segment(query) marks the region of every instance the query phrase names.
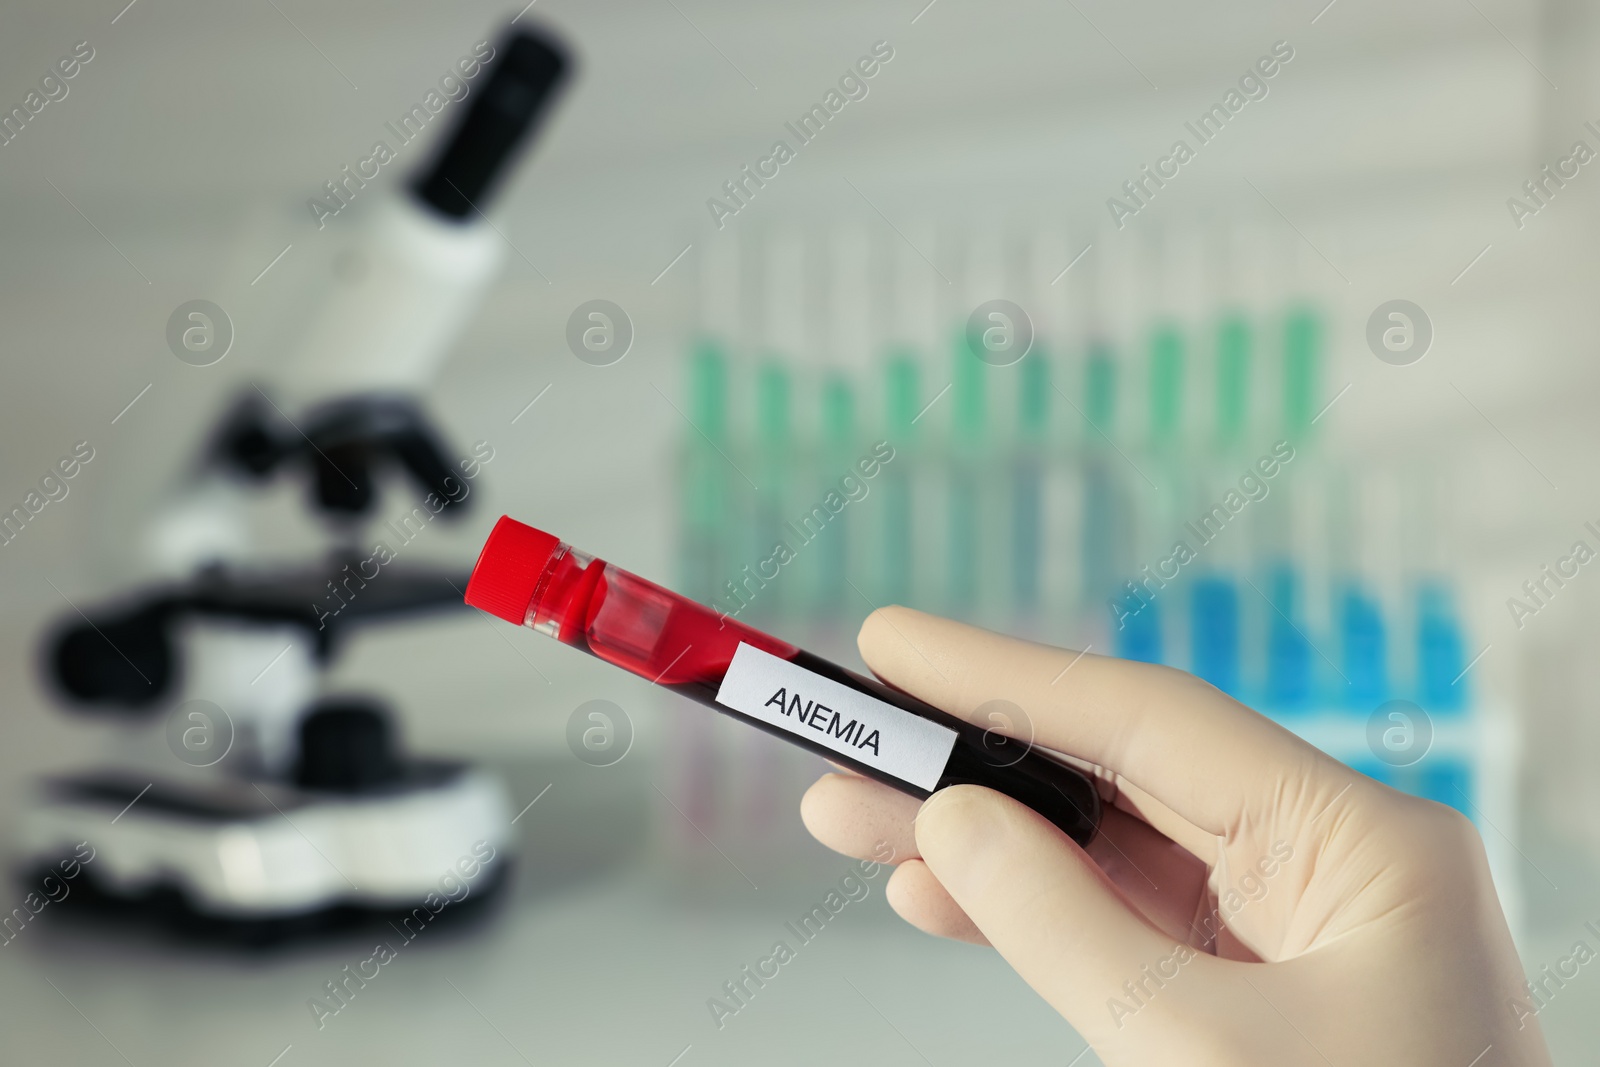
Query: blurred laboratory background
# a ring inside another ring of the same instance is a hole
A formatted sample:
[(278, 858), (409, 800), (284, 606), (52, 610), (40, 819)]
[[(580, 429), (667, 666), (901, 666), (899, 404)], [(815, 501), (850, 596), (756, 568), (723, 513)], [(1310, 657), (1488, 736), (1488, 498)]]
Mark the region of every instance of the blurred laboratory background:
[[(157, 1064), (818, 1062), (843, 1051), (884, 1063), (1095, 1063), (1078, 1036), (990, 951), (927, 939), (892, 916), (878, 875), (808, 940), (790, 929), (853, 869), (803, 833), (796, 803), (822, 762), (606, 665), (462, 607), (459, 596), (483, 538), (502, 512), (859, 670), (854, 632), (875, 605), (903, 603), (1064, 646), (1191, 670), (1368, 775), (1472, 817), (1530, 974), (1568, 953), (1600, 908), (1600, 629), (1600, 476), (1595, 472), (1600, 214), (1600, 12), (1575, 0), (973, 3), (963, 0), (748, 5), (718, 0), (423, 4), (113, 0), (106, 4), (13, 3), (0, 17), (0, 292), (9, 349), (0, 396), (0, 656), (6, 707), (0, 756), (0, 1019), (15, 1060)], [(1539, 1012), (1559, 1063), (1600, 1041), (1600, 979), (1579, 976)], [(776, 979), (729, 994), (779, 939), (801, 946)]]

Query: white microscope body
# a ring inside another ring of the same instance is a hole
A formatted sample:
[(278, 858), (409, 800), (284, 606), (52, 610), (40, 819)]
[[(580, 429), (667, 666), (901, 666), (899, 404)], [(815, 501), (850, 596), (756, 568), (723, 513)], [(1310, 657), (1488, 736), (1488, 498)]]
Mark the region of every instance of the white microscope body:
[[(547, 109), (567, 71), (566, 51), (543, 33), (508, 32), (433, 164), (374, 210), (268, 395), (253, 389), (224, 418), (193, 478), (141, 535), (148, 562), (174, 580), (68, 619), (47, 649), (52, 680), (73, 705), (111, 713), (119, 731), (115, 765), (49, 781), (23, 823), (24, 861), (46, 867), (87, 841), (95, 858), (83, 865), (96, 898), (136, 909), (157, 899), (188, 925), (271, 940), (359, 912), (397, 912), (419, 907), (485, 841), (496, 858), (478, 877), (500, 885), (513, 844), (506, 791), (494, 775), (463, 763), (401, 755), (386, 709), (370, 696), (324, 692), (325, 667), (352, 629), (425, 611), (460, 609), (467, 565), (448, 571), (397, 560), (369, 572), (356, 538), (384, 490), (412, 483), (428, 512), (448, 519), (468, 502), (469, 460), (453, 461), (423, 414), (420, 398), (504, 260), (504, 240), (483, 214), (488, 197)], [(291, 566), (258, 564), (268, 555), (250, 537), (243, 504), (271, 477), (302, 479), (328, 533), (328, 555)]]

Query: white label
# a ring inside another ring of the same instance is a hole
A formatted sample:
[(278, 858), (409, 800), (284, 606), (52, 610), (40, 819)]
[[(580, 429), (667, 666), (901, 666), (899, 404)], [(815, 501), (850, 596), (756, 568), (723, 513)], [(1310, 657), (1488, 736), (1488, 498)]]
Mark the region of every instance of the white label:
[(717, 694), (717, 702), (747, 716), (775, 726), (931, 792), (942, 776), (957, 738), (956, 731), (827, 678), (743, 642), (738, 647)]

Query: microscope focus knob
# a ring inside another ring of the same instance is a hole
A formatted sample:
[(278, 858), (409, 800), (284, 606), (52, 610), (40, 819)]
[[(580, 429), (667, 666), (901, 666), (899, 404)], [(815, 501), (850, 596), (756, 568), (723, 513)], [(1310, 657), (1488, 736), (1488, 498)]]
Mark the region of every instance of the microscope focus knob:
[(86, 620), (57, 633), (47, 660), (54, 679), (70, 697), (87, 704), (142, 711), (168, 691), (176, 668), (175, 657), (166, 629), (166, 616), (160, 611), (142, 611), (118, 618), (104, 619), (98, 624)]
[(379, 705), (367, 700), (341, 698), (320, 702), (301, 724), (301, 752), (296, 782), (303, 788), (341, 792), (367, 792), (398, 781), (402, 776), (402, 767), (389, 714)]

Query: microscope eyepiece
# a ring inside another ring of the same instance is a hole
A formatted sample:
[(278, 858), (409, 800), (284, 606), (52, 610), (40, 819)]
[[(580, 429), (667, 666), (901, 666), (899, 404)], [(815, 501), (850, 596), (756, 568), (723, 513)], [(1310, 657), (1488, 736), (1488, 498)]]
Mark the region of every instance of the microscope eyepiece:
[(545, 34), (518, 29), (500, 40), (498, 57), (492, 61), (488, 81), (449, 135), (437, 159), (416, 178), (412, 186), (413, 195), (444, 216), (458, 220), (482, 210), (518, 149), (538, 125), (564, 80), (570, 62), (565, 47)]

